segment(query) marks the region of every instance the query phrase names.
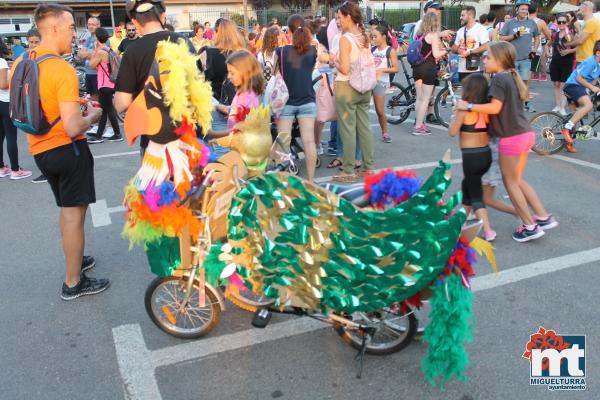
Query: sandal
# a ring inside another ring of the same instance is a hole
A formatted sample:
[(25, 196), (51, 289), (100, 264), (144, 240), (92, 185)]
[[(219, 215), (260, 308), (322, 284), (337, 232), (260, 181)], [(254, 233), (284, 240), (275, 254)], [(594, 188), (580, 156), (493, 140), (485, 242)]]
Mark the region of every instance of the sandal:
[(340, 174), (342, 175), (333, 176), (332, 181), (342, 183), (354, 183), (358, 182), (358, 179), (356, 175), (350, 174)]
[(334, 158), (327, 166), (327, 168), (334, 168), (341, 167), (343, 163), (342, 162), (339, 158)]
[(385, 143), (391, 143), (392, 141), (391, 136), (387, 132), (382, 134), (382, 141)]
[(354, 168), (355, 170), (359, 170), (362, 166), (362, 162), (358, 161), (360, 162), (355, 163), (355, 167)]

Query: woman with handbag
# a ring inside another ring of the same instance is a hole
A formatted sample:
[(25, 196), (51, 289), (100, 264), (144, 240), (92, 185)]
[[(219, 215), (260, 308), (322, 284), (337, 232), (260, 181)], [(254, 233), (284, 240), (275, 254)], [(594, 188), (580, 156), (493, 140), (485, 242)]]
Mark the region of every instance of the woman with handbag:
[(368, 51), (370, 56), (369, 40), (362, 22), (362, 16), (360, 8), (356, 3), (346, 1), (338, 9), (337, 14), (343, 34), (340, 39), (339, 56), (335, 57), (335, 62), (338, 72), (336, 80), (336, 106), (338, 114), (338, 131), (342, 140), (343, 148), (342, 174), (332, 177), (335, 182), (356, 182), (358, 178), (354, 172), (355, 168), (354, 159), (357, 143), (357, 138), (363, 153), (363, 160), (362, 169), (357, 173), (361, 176), (367, 175), (374, 169), (374, 160), (373, 139), (368, 116), (371, 98), (371, 90), (361, 93), (353, 87), (350, 81), (350, 75), (354, 72), (352, 67), (357, 68), (357, 62), (361, 56), (361, 52)]
[(292, 35), (292, 44), (277, 49), (278, 66), (289, 93), (289, 98), (279, 117), (277, 124), (278, 134), (286, 149), (290, 147), (291, 137), (291, 131), (294, 119), (297, 119), (304, 148), (307, 170), (307, 180), (313, 181), (316, 167), (315, 120), (317, 115), (315, 93), (312, 83), (312, 73), (317, 60), (317, 50), (312, 44), (312, 34), (305, 26), (304, 18), (299, 15), (291, 15), (288, 20), (288, 26)]

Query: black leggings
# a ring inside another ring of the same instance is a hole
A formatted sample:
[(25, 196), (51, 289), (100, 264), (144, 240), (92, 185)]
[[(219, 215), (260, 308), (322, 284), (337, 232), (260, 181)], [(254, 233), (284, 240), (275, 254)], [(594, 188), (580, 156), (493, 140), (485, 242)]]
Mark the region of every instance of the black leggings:
[(0, 101), (0, 167), (4, 167), (3, 150), (4, 138), (6, 137), (7, 147), (7, 151), (10, 162), (10, 166), (13, 171), (19, 171), (17, 137), (17, 129), (12, 122), (9, 111), (9, 103)]
[(99, 102), (103, 111), (101, 118), (99, 122), (98, 130), (96, 135), (101, 136), (104, 132), (107, 121), (109, 119), (115, 133), (115, 135), (120, 136), (120, 132), (119, 123), (116, 111), (114, 107), (113, 102), (114, 89), (105, 87), (99, 89)]
[(471, 206), (475, 211), (481, 208), (485, 208), (483, 201), (482, 176), (487, 172), (491, 165), (492, 159), (491, 149), (486, 145), (485, 147), (462, 149), (463, 170), (464, 178), (462, 182), (463, 204), (467, 206)]

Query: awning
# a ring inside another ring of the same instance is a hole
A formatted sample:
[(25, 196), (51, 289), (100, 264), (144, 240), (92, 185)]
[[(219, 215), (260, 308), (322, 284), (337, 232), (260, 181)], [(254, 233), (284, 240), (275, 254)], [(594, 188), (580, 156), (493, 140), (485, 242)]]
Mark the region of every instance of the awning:
[(579, 7), (579, 6), (572, 4), (564, 2), (560, 2), (554, 6), (551, 12), (552, 13), (562, 13), (570, 11), (578, 11)]

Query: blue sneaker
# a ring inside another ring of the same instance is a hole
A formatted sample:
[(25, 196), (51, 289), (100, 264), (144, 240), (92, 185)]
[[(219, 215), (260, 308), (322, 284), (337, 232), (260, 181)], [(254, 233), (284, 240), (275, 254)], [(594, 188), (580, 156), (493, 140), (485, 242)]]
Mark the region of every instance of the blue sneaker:
[(523, 224), (518, 227), (512, 235), (513, 239), (518, 242), (525, 242), (537, 239), (541, 237), (545, 234), (544, 230), (540, 229), (540, 227), (536, 224), (534, 228), (530, 230), (526, 228)]

